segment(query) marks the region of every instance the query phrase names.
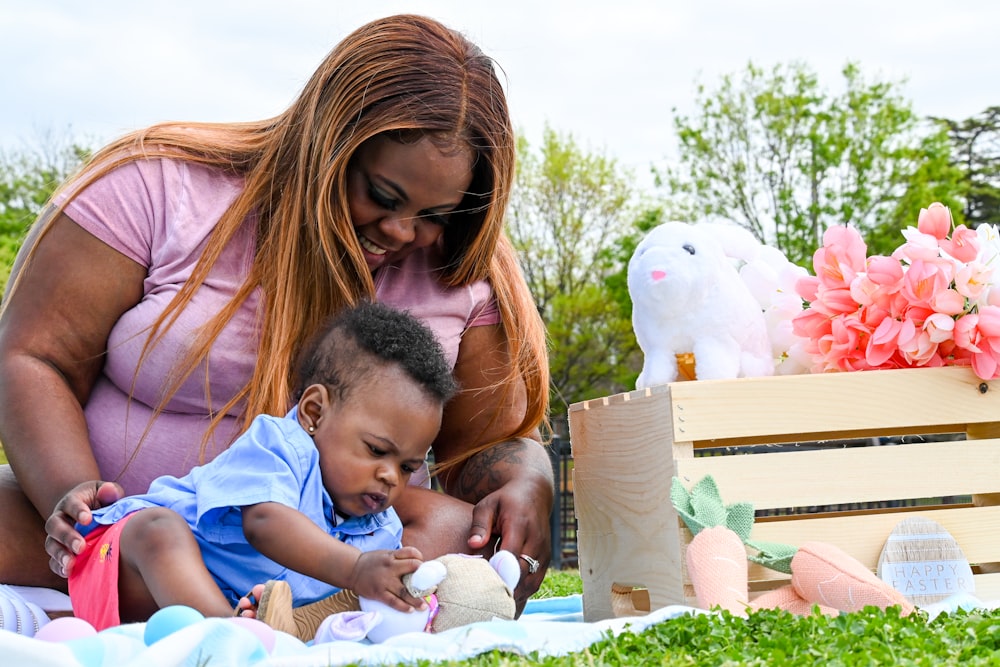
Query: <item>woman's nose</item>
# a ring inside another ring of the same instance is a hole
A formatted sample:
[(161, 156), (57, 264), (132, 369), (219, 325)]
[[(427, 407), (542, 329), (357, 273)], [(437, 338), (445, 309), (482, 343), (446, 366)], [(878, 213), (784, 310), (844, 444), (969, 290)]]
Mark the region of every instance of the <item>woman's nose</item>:
[(413, 217), (394, 216), (386, 218), (382, 221), (381, 226), (383, 234), (397, 243), (400, 247), (406, 244), (413, 242), (416, 237), (416, 230), (417, 220)]

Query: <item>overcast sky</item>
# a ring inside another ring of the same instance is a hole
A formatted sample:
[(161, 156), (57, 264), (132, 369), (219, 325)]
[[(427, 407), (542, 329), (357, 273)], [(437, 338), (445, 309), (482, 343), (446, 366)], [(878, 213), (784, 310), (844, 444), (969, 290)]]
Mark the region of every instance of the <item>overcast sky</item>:
[(1000, 3), (995, 0), (908, 1), (716, 0), (586, 0), (578, 2), (537, 0), (354, 0), (163, 0), (0, 0), (0, 147), (28, 146), (46, 134), (79, 136), (94, 144), (159, 120), (247, 120), (273, 116), (285, 108), (326, 53), (351, 30), (376, 17), (403, 12), (427, 14), (467, 34), (502, 65), (515, 124), (536, 142), (545, 123), (641, 174), (673, 152), (672, 112), (690, 113), (697, 82), (714, 88), (723, 74), (739, 72), (750, 61), (765, 67), (800, 59), (812, 68), (831, 92), (840, 91), (840, 69), (847, 61), (858, 61), (865, 76), (907, 81), (901, 89), (919, 114), (964, 119), (1000, 102)]

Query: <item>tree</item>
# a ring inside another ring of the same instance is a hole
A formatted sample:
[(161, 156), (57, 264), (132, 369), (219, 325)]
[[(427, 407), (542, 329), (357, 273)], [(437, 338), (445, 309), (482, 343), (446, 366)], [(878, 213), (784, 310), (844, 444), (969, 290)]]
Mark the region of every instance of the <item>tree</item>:
[(4, 290), (15, 256), (27, 232), (56, 188), (87, 158), (88, 150), (77, 144), (57, 141), (46, 135), (38, 147), (13, 151), (0, 151), (0, 294)]
[(563, 412), (573, 402), (632, 389), (640, 361), (629, 315), (630, 304), (614, 286), (615, 276), (623, 276), (622, 248), (635, 247), (634, 194), (630, 176), (612, 158), (582, 150), (569, 135), (561, 135), (546, 126), (540, 147), (535, 152), (522, 136), (518, 146), (518, 171), (508, 216), (509, 235), (520, 256), (522, 269), (548, 330), (553, 413)]
[(968, 225), (974, 228), (980, 224), (1000, 224), (1000, 106), (991, 106), (977, 116), (960, 121), (937, 118), (932, 119), (946, 129), (953, 149), (953, 161), (962, 171), (967, 193), (962, 213)]
[[(898, 227), (902, 221), (912, 225), (920, 208), (934, 200), (917, 201), (931, 193), (954, 208), (962, 196), (958, 172), (950, 165), (943, 131), (921, 132), (920, 120), (896, 91), (896, 83), (864, 80), (856, 64), (843, 67), (844, 91), (836, 96), (821, 89), (817, 76), (801, 63), (777, 65), (768, 73), (750, 63), (740, 79), (725, 75), (717, 91), (697, 88), (697, 114), (692, 118), (677, 115), (674, 120), (680, 146), (680, 165), (668, 172), (666, 181), (673, 196), (689, 196), (699, 216), (728, 218), (750, 229), (758, 239), (783, 251), (794, 262), (807, 265), (826, 228), (835, 224), (852, 224), (860, 229), (874, 253), (898, 246)], [(890, 227), (896, 231), (890, 240), (884, 230)]]

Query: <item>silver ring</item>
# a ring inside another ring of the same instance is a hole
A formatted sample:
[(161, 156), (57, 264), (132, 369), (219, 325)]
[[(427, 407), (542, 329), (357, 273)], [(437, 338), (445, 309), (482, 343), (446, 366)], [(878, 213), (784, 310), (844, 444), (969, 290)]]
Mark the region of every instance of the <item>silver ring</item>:
[(533, 574), (537, 572), (540, 566), (539, 561), (525, 554), (520, 554), (520, 558), (522, 558), (528, 565), (528, 573)]

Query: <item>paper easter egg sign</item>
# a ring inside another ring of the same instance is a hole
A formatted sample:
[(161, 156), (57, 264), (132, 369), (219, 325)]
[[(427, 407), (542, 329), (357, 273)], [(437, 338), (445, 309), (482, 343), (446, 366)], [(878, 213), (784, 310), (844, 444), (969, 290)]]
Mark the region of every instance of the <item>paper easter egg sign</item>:
[(972, 570), (960, 547), (951, 534), (935, 521), (921, 517), (911, 517), (900, 522), (889, 535), (878, 562), (877, 575), (918, 606), (931, 604), (958, 593), (975, 594)]

